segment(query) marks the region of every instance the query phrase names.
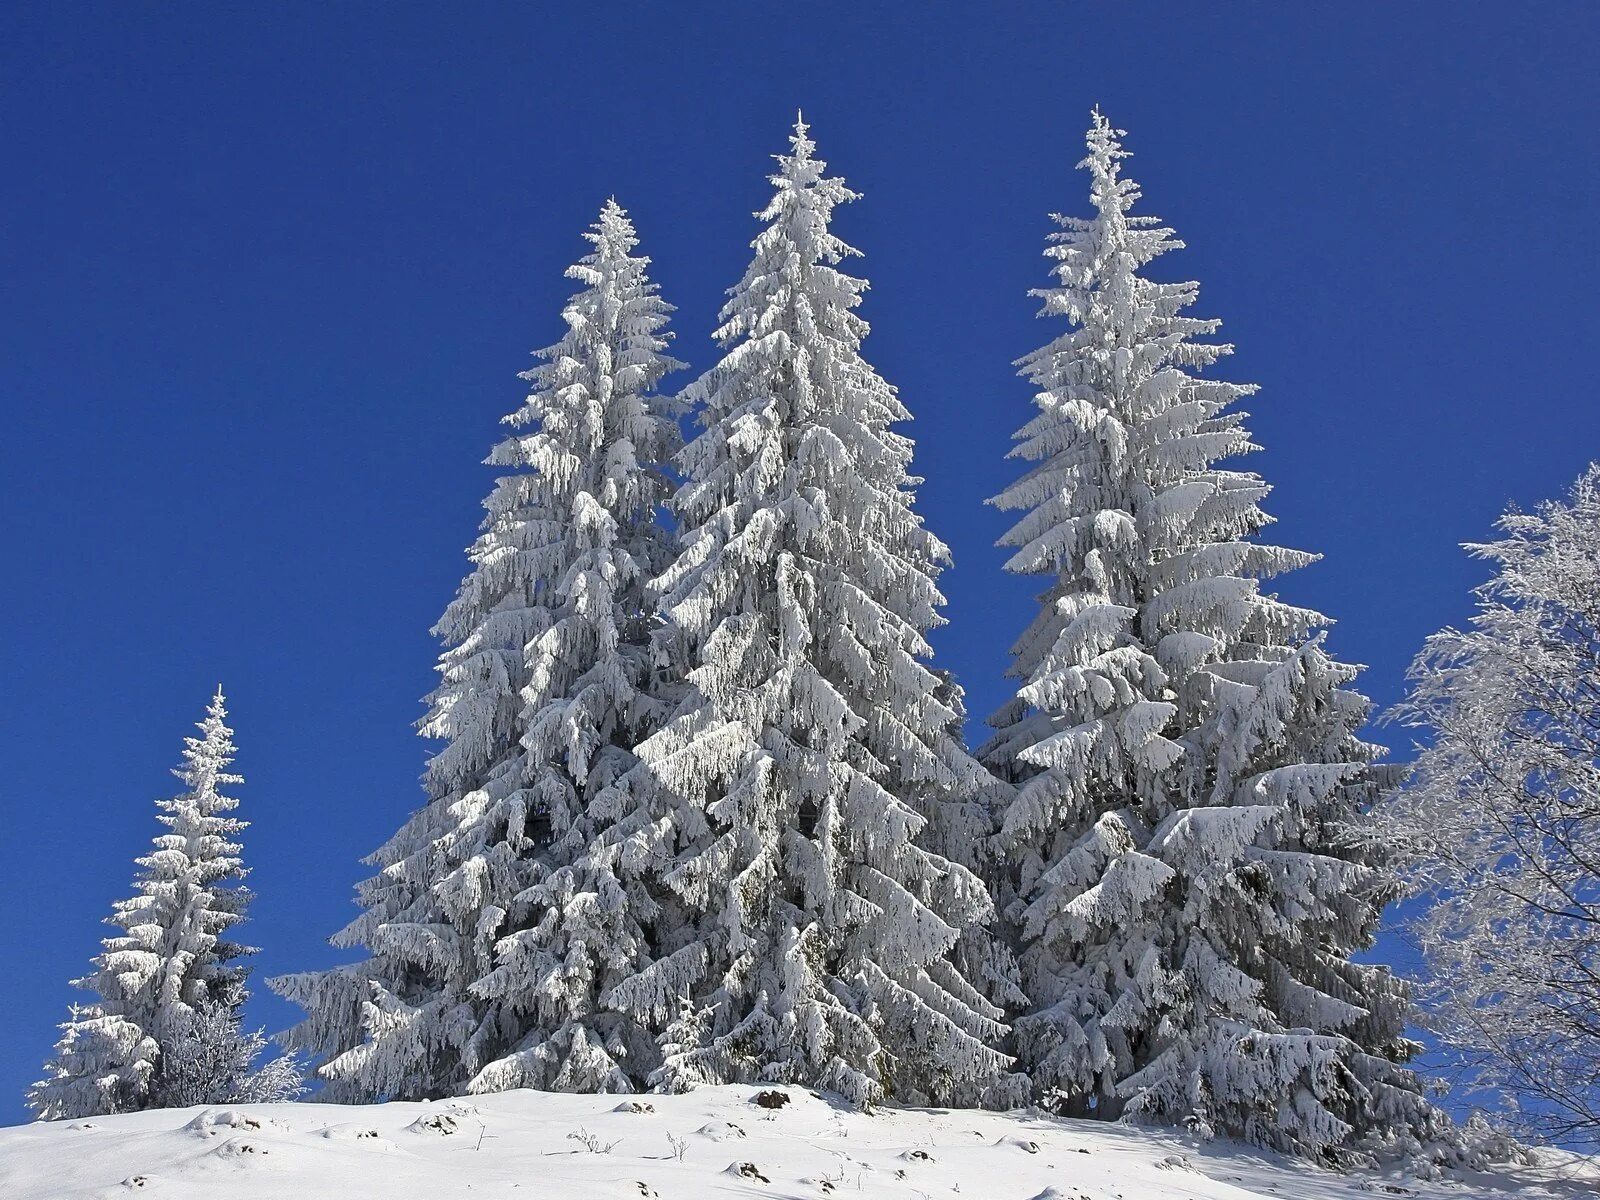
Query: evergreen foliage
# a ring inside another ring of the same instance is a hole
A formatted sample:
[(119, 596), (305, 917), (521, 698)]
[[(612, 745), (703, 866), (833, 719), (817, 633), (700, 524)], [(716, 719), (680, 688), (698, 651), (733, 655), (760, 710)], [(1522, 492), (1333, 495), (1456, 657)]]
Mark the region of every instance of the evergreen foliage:
[(626, 782), (636, 809), (612, 836), (647, 876), (658, 907), (653, 961), (609, 992), (609, 1004), (659, 1033), (664, 1061), (650, 1082), (673, 1091), (700, 1083), (758, 1079), (807, 1083), (864, 1104), (889, 1094), (908, 1102), (975, 1095), (993, 1084), (1007, 1061), (995, 1051), (1001, 1013), (956, 969), (951, 954), (963, 932), (987, 920), (992, 905), (977, 875), (921, 844), (928, 813), (994, 786), (955, 736), (959, 711), (926, 661), (942, 598), (935, 579), (949, 555), (913, 513), (912, 442), (893, 428), (910, 414), (859, 352), (868, 327), (856, 311), (867, 284), (837, 269), (855, 251), (829, 230), (835, 207), (856, 198), (840, 179), (828, 177), (802, 122), (777, 170), (752, 261), (721, 312), (723, 357), (689, 389), (703, 428), (677, 460), (686, 478), (673, 501), (681, 529), (678, 557), (657, 582), (687, 691), (669, 724), (638, 747), (642, 765)]
[(1197, 300), (1197, 284), (1153, 282), (1144, 269), (1182, 243), (1154, 218), (1133, 214), (1140, 190), (1123, 173), (1122, 134), (1097, 112), (1087, 136), (1092, 218), (1062, 217), (1048, 249), (1056, 284), (1034, 294), (1069, 328), (1019, 364), (1036, 389), (1037, 415), (1019, 431), (1014, 452), (1029, 468), (992, 503), (1021, 515), (1001, 543), (1015, 550), (1007, 569), (1049, 579), (1038, 616), (1013, 647), (1017, 697), (996, 716), (985, 760), (1019, 788), (998, 837), (1009, 866), (1007, 913), (1016, 934), (1030, 1011), (1016, 1023), (1016, 1048), (1039, 1097), (1069, 1112), (1176, 1123), (1314, 1154), (1369, 1136), (1415, 1146), (1441, 1123), (1403, 1062), (1415, 1049), (1404, 1036), (1407, 990), (1383, 967), (1355, 962), (1397, 888), (1363, 813), (1390, 779), (1358, 734), (1369, 704), (1349, 687), (1357, 671), (1328, 657), (1321, 632), (1327, 619), (1262, 591), (1261, 581), (1312, 561), (1314, 556), (1265, 544), (1254, 537), (1270, 520), (1258, 506), (1269, 490), (1258, 476), (1217, 463), (1255, 450), (1232, 403), (1255, 389), (1203, 376), (1232, 347), (1206, 341), (1220, 323), (1183, 315)]
[(669, 306), (657, 296), (630, 220), (613, 199), (586, 236), (593, 250), (567, 272), (582, 287), (562, 311), (568, 331), (525, 376), (534, 390), (507, 420), (515, 431), (493, 449), (489, 464), (509, 470), (489, 494), (482, 533), (470, 552), (473, 568), (435, 630), (446, 646), (422, 734), (445, 742), (425, 773), (428, 801), (370, 860), (380, 871), (358, 888), (363, 914), (335, 937), (335, 945), (364, 948), (370, 957), (348, 968), (277, 978), (272, 985), (309, 1011), (285, 1042), (316, 1057), (330, 1099), (412, 1098), (523, 1086), (627, 1090), (624, 1061), (640, 1041), (616, 1015), (597, 1011), (597, 998), (636, 951), (643, 914), (629, 899), (607, 848), (595, 844), (591, 802), (633, 765), (632, 747), (665, 718), (652, 652), (648, 581), (664, 564), (667, 541), (655, 518), (670, 489), (661, 466), (679, 446), (676, 402), (654, 390), (677, 362), (666, 354)]
[(186, 1082), (195, 1057), (215, 1057), (234, 1063), (230, 1082), (249, 1095), (285, 1098), (297, 1087), (298, 1074), (290, 1062), (281, 1059), (255, 1072), (251, 1066), (263, 1046), (259, 1036), (242, 1031), (239, 1018), (247, 969), (239, 961), (254, 950), (231, 940), (230, 930), (244, 919), (249, 896), (237, 836), (248, 823), (231, 815), (239, 803), (221, 790), (244, 782), (228, 770), (236, 752), (220, 687), (194, 737), (187, 737), (182, 765), (173, 771), (186, 787), (181, 796), (156, 802), (165, 832), (155, 838), (151, 852), (139, 859), (134, 898), (117, 903), (108, 922), (122, 931), (105, 940), (92, 972), (74, 984), (98, 997), (92, 1005), (74, 1006), (44, 1077), (30, 1092), (29, 1104), (41, 1118), (70, 1118), (196, 1103)]

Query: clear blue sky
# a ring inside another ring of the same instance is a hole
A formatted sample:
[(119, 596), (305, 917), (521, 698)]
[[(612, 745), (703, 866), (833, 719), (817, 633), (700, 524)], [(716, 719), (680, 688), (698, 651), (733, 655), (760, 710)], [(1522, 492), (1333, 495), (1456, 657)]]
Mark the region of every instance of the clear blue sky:
[[(826, 159), (865, 195), (837, 224), (867, 254), (869, 355), (914, 411), (925, 517), (956, 551), (939, 660), (958, 671), (980, 716), (1001, 700), (1006, 647), (1032, 611), (1033, 583), (1000, 574), (1002, 517), (982, 504), (1013, 472), (1001, 458), (1030, 401), (1008, 364), (1049, 335), (1025, 290), (1044, 281), (1047, 212), (1085, 210), (1080, 137), (1094, 103), (1130, 132), (1131, 173), (1191, 248), (1161, 267), (1203, 282), (1201, 307), (1240, 348), (1227, 371), (1263, 388), (1249, 405), (1282, 542), (1327, 554), (1281, 589), (1336, 616), (1335, 651), (1369, 665), (1368, 692), (1389, 704), (1424, 634), (1463, 615), (1481, 571), (1458, 551), (1506, 505), (1558, 494), (1600, 448), (1594, 364), (1599, 10), (1593, 3), (1235, 4), (373, 4), (174, 5), (42, 3), (8, 5), (0, 51), (0, 606), (0, 910), (0, 1120), (22, 1119), (22, 1102), (116, 899), (154, 828), (151, 804), (217, 680), (229, 690), (238, 736), (261, 975), (335, 962), (324, 938), (349, 917), (359, 863), (417, 803), (425, 744), (410, 733), (436, 652), (427, 630), (457, 585), (491, 472), (478, 464), (521, 392), (528, 351), (554, 339), (580, 232), (612, 192), (631, 210), (677, 318), (678, 354), (703, 369), (720, 294), (742, 271), (770, 159), (802, 105)], [(279, 1029), (293, 1012), (260, 988), (252, 1017)]]

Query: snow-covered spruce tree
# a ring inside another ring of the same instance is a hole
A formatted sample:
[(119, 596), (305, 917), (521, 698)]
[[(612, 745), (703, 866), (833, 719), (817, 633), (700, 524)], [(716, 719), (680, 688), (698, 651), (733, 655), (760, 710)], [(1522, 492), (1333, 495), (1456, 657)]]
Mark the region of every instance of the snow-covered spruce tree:
[[(1006, 857), (993, 836), (1015, 792), (1008, 783), (985, 769), (976, 791), (968, 786), (955, 791), (938, 779), (911, 790), (910, 801), (927, 822), (917, 839), (923, 847), (972, 871), (982, 880), (992, 896), (1009, 892)], [(992, 910), (989, 919), (964, 926), (952, 956), (963, 977), (977, 986), (986, 999), (1004, 1010), (1016, 1010), (1027, 1003), (1020, 986), (1019, 968), (1003, 921)], [(934, 702), (952, 714), (940, 735), (950, 745), (965, 747), (968, 712), (964, 690), (953, 674), (942, 668), (933, 668), (938, 681)], [(1029, 1092), (1027, 1077), (1015, 1074), (988, 1088), (981, 1101), (992, 1106), (1023, 1102)]]
[(654, 515), (671, 491), (661, 466), (680, 447), (676, 400), (653, 393), (662, 376), (680, 365), (666, 354), (669, 306), (658, 297), (626, 212), (611, 200), (586, 236), (594, 249), (566, 273), (583, 286), (562, 311), (568, 332), (527, 375), (533, 393), (507, 421), (518, 431), (496, 446), (488, 462), (514, 472), (499, 479), (485, 504), (489, 514), (471, 554), (473, 568), (435, 630), (446, 646), (422, 734), (447, 742), (429, 764), (425, 781), (429, 800), (371, 860), (381, 871), (358, 888), (363, 914), (334, 938), (336, 945), (366, 948), (368, 960), (334, 971), (283, 977), (272, 984), (310, 1014), (284, 1040), (316, 1056), (331, 1099), (411, 1098), (525, 1086), (565, 1090), (628, 1090), (653, 1066), (654, 1039), (633, 1033), (622, 1014), (597, 1009), (597, 998), (638, 955), (648, 896), (630, 899), (612, 847), (596, 841), (590, 801), (635, 763), (631, 748), (666, 718), (653, 673), (647, 581), (664, 566), (667, 540)]
[(800, 122), (780, 163), (752, 262), (722, 311), (723, 358), (688, 390), (704, 427), (679, 458), (686, 480), (673, 501), (682, 528), (678, 560), (659, 578), (663, 609), (688, 670), (688, 690), (669, 725), (640, 745), (641, 768), (627, 781), (643, 806), (613, 831), (661, 897), (654, 962), (610, 990), (608, 1003), (660, 1032), (665, 1061), (651, 1083), (675, 1091), (702, 1083), (771, 1079), (831, 1089), (861, 1104), (889, 1094), (908, 1101), (975, 1096), (1004, 1070), (999, 1014), (951, 964), (960, 931), (987, 919), (992, 906), (978, 877), (918, 844), (930, 792), (977, 794), (987, 775), (954, 738), (924, 634), (940, 622), (936, 574), (947, 553), (913, 513), (912, 442), (891, 428), (909, 414), (859, 352), (868, 325), (854, 312), (867, 285), (836, 268), (853, 250), (828, 230), (834, 207), (856, 197), (813, 156), (814, 145)]
[(1350, 960), (1372, 937), (1382, 905), (1396, 893), (1361, 815), (1389, 778), (1357, 735), (1369, 705), (1347, 686), (1357, 671), (1330, 659), (1322, 647), (1323, 617), (1262, 592), (1259, 581), (1314, 559), (1251, 539), (1270, 520), (1258, 506), (1269, 490), (1259, 477), (1215, 464), (1254, 449), (1231, 403), (1254, 389), (1199, 376), (1231, 347), (1202, 341), (1219, 323), (1181, 315), (1197, 299), (1196, 283), (1154, 283), (1141, 272), (1156, 257), (1183, 245), (1154, 218), (1130, 214), (1140, 192), (1122, 173), (1121, 135), (1097, 111), (1087, 137), (1093, 218), (1062, 217), (1048, 251), (1057, 285), (1040, 291), (1044, 315), (1066, 318), (1071, 328), (1018, 364), (1037, 389), (1037, 415), (1019, 431), (1014, 455), (1032, 466), (992, 503), (1024, 514), (1001, 542), (1016, 549), (1007, 569), (1050, 578), (1039, 615), (1013, 647), (1018, 696), (990, 720), (997, 732), (981, 756), (1019, 787), (998, 836), (1012, 873), (1006, 907), (1016, 932), (1030, 1011), (1016, 1022), (1016, 1048), (1040, 1099), (1073, 1113), (1177, 1123), (1311, 1154), (1388, 1132), (1401, 1145), (1439, 1121), (1403, 1062), (1414, 1048), (1402, 1035), (1408, 997), (1386, 969)]
[[(173, 771), (186, 787), (179, 797), (156, 802), (166, 831), (154, 839), (154, 850), (139, 859), (134, 898), (118, 903), (109, 921), (123, 932), (106, 940), (93, 972), (74, 983), (99, 997), (90, 1007), (75, 1006), (44, 1077), (30, 1092), (29, 1104), (43, 1119), (67, 1118), (193, 1103), (180, 1079), (184, 1059), (203, 1040), (205, 1053), (240, 1059), (240, 1083), (254, 1086), (249, 1066), (261, 1046), (238, 1026), (246, 969), (237, 960), (253, 951), (228, 939), (228, 931), (243, 919), (249, 894), (239, 881), (246, 874), (235, 837), (248, 823), (230, 815), (239, 803), (220, 790), (243, 782), (227, 770), (236, 753), (220, 687), (194, 737), (187, 737), (182, 765)], [(269, 1065), (263, 1078), (293, 1078), (293, 1070), (282, 1063)], [(215, 1016), (202, 1026), (195, 1019), (201, 1011)]]
[(1510, 512), (1499, 521), (1501, 539), (1468, 549), (1497, 566), (1496, 576), (1477, 590), (1477, 611), (1466, 630), (1447, 629), (1430, 638), (1411, 670), (1412, 692), (1395, 716), (1432, 734), (1405, 786), (1380, 811), (1407, 867), (1407, 879), (1432, 902), (1413, 927), (1424, 955), (1424, 1018), (1471, 1083), (1500, 1098), (1499, 1107), (1527, 1134), (1569, 1144), (1600, 1144), (1600, 466), (1594, 466), (1575, 484), (1569, 503), (1549, 503), (1533, 513)]

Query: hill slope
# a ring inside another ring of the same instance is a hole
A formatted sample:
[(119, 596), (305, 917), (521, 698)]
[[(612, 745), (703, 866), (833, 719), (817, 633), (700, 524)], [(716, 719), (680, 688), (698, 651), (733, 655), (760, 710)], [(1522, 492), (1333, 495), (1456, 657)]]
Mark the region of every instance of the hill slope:
[(791, 1102), (773, 1111), (756, 1104), (757, 1088), (728, 1086), (677, 1096), (628, 1097), (514, 1092), (464, 1100), (351, 1107), (305, 1104), (158, 1111), (0, 1130), (0, 1195), (9, 1200), (72, 1200), (132, 1196), (204, 1200), (441, 1200), (446, 1197), (559, 1200), (711, 1200), (722, 1197), (804, 1198), (862, 1196), (912, 1200), (952, 1196), (996, 1200), (1247, 1200), (1252, 1196), (1322, 1200), (1388, 1195), (1477, 1200), (1505, 1196), (1569, 1198), (1596, 1194), (1600, 1176), (1592, 1164), (1566, 1158), (1547, 1168), (1429, 1183), (1367, 1173), (1339, 1175), (1224, 1143), (1199, 1144), (1180, 1135), (1026, 1115), (952, 1110), (885, 1110), (868, 1116), (794, 1088), (784, 1088)]

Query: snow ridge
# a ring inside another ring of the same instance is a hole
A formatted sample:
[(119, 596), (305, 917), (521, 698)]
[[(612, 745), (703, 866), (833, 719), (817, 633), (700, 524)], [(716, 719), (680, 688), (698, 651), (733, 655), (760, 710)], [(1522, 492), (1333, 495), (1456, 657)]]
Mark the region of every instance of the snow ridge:
[(169, 1200), (278, 1200), (285, 1196), (336, 1197), (340, 1200), (437, 1200), (441, 1197), (538, 1197), (542, 1200), (706, 1200), (711, 1197), (816, 1200), (864, 1196), (882, 1200), (1235, 1200), (1291, 1196), (1301, 1200), (1367, 1200), (1374, 1195), (1421, 1200), (1491, 1200), (1512, 1196), (1564, 1200), (1593, 1195), (1600, 1173), (1582, 1160), (1548, 1154), (1540, 1166), (1431, 1182), (1396, 1173), (1337, 1173), (1225, 1142), (1202, 1143), (1189, 1135), (1020, 1113), (891, 1109), (862, 1112), (843, 1101), (785, 1087), (782, 1107), (764, 1108), (754, 1087), (732, 1085), (640, 1098), (517, 1091), (457, 1100), (350, 1107), (309, 1103), (170, 1110), (0, 1129), (0, 1194), (11, 1200), (108, 1200), (142, 1194)]

